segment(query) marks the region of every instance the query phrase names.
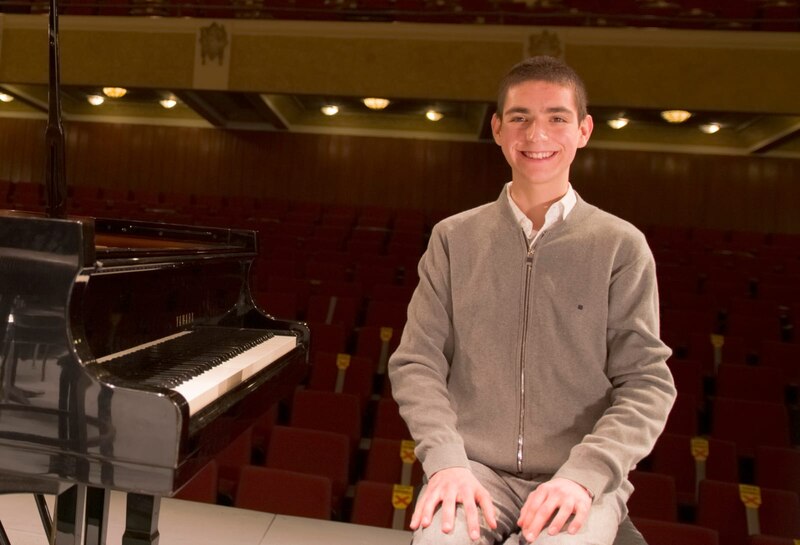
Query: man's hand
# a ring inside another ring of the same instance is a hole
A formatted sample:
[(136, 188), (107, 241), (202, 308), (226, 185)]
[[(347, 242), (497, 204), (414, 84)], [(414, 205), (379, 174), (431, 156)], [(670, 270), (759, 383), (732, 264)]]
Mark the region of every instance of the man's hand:
[(520, 512), (520, 516), (517, 522), (521, 529), (526, 540), (531, 543), (536, 539), (552, 516), (553, 517), (547, 531), (549, 535), (555, 535), (561, 531), (570, 516), (575, 515), (567, 530), (571, 534), (576, 534), (587, 520), (592, 500), (588, 491), (576, 482), (563, 478), (555, 478), (538, 486), (528, 497)]
[(490, 528), (496, 529), (497, 525), (494, 508), (491, 496), (469, 469), (457, 467), (440, 470), (434, 474), (427, 484), (424, 495), (418, 499), (410, 524), (412, 530), (430, 525), (437, 506), (441, 503), (441, 527), (443, 532), (449, 533), (453, 530), (457, 503), (462, 504), (465, 513), (470, 539), (477, 540), (480, 536), (479, 506)]

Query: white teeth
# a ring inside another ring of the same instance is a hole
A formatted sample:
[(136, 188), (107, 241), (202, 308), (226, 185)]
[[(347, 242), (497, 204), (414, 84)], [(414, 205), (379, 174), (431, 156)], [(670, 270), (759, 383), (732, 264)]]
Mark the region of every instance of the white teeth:
[(556, 152), (522, 152), (527, 158), (536, 159), (545, 159), (553, 156)]

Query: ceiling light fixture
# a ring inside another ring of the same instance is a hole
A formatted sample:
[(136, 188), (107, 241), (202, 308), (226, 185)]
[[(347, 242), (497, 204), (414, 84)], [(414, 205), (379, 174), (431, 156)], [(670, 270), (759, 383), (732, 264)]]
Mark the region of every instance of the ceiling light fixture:
[(327, 105), (322, 106), (321, 111), (324, 115), (331, 116), (336, 115), (339, 111), (339, 110), (338, 106), (329, 104)]
[(5, 93), (0, 93), (0, 101), (8, 103), (8, 102), (12, 102), (14, 99), (14, 97)]
[(159, 100), (159, 104), (166, 109), (170, 109), (174, 107), (177, 103), (177, 99), (173, 96), (169, 96), (169, 97)]
[(102, 105), (104, 103), (105, 99), (103, 96), (99, 95), (90, 95), (86, 97), (88, 101), (91, 105), (96, 106)]
[(386, 108), (390, 104), (390, 100), (383, 98), (369, 97), (362, 100), (362, 101), (369, 109), (376, 110), (382, 110)]
[(426, 118), (431, 121), (438, 121), (444, 117), (444, 116), (441, 112), (431, 109), (429, 109), (425, 114)]
[(127, 89), (120, 87), (104, 87), (102, 90), (105, 95), (111, 98), (121, 98), (127, 94)]
[(617, 118), (608, 120), (607, 123), (611, 128), (616, 129), (621, 129), (629, 123), (629, 119), (622, 117)]
[(670, 123), (682, 123), (689, 119), (692, 115), (691, 113), (685, 110), (666, 110), (661, 112), (661, 117)]
[(721, 129), (721, 125), (715, 122), (700, 125), (700, 130), (707, 134), (713, 134), (717, 132)]

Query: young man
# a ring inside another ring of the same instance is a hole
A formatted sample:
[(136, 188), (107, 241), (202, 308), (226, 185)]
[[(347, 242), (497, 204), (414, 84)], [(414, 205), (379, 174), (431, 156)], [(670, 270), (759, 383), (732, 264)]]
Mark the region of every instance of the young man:
[(627, 512), (625, 504), (632, 490), (626, 474), (649, 452), (662, 430), (676, 393), (665, 361), (671, 352), (659, 339), (655, 264), (642, 234), (631, 225), (583, 201), (569, 184), (569, 169), (578, 148), (585, 147), (593, 129), (582, 81), (570, 67), (551, 57), (534, 57), (515, 66), (501, 83), (497, 111), (492, 120), (493, 135), (512, 169), (512, 181), (504, 187), (497, 201), (451, 217), (436, 225), (419, 267), (420, 281), (411, 302), (401, 344), (388, 363), (393, 392), (414, 439), (428, 481), (419, 494), (411, 522), (415, 544), (465, 543), (611, 544)]

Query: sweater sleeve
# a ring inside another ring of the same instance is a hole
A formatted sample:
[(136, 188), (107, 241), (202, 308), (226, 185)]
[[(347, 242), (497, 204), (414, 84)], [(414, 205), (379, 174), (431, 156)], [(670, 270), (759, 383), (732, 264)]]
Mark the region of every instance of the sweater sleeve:
[(568, 478), (584, 486), (595, 496), (617, 489), (637, 463), (649, 453), (663, 429), (676, 394), (671, 374), (665, 362), (672, 352), (659, 338), (658, 299), (654, 259), (642, 240), (638, 257), (612, 272), (608, 297), (607, 352), (607, 376), (611, 386), (609, 407), (582, 441), (571, 449), (568, 459), (556, 472), (555, 476)]
[(450, 289), (450, 267), (446, 236), (438, 225), (433, 231), (428, 247), (419, 264), (419, 282), (408, 308), (408, 317), (399, 346), (389, 360), (388, 371), (394, 398), (399, 403), (400, 412), (417, 444), (416, 453), (429, 477), (438, 471), (450, 467), (469, 467), (463, 441), (457, 430), (457, 417), (451, 405), (447, 389), (447, 379), (453, 350), (452, 295)]

